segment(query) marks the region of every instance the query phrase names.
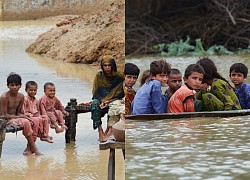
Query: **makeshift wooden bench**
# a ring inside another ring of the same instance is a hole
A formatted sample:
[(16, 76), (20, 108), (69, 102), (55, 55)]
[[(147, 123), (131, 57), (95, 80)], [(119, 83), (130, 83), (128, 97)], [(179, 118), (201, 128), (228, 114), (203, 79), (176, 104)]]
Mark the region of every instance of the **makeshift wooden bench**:
[(122, 149), (124, 158), (125, 161), (125, 142), (119, 142), (112, 139), (110, 139), (106, 142), (102, 143), (99, 144), (99, 149), (101, 150), (105, 150), (110, 149), (109, 155), (108, 168), (108, 180), (115, 180), (115, 150), (118, 149)]
[[(85, 104), (81, 104), (77, 105), (77, 102), (75, 98), (72, 98), (65, 108), (65, 110), (69, 112), (69, 116), (64, 118), (65, 120), (65, 124), (68, 128), (65, 133), (65, 139), (66, 143), (70, 143), (70, 141), (75, 141), (76, 131), (77, 115), (81, 113), (85, 113), (90, 112), (90, 105)], [(23, 129), (19, 126), (13, 125), (6, 125), (6, 120), (2, 117), (0, 117), (0, 157), (1, 159), (2, 149), (3, 143), (5, 139), (6, 133), (14, 133), (22, 130)]]
[(0, 119), (0, 157), (1, 159), (2, 150), (3, 140), (4, 142), (6, 133), (8, 133), (12, 132), (13, 133), (21, 130), (23, 129), (19, 126), (13, 125), (6, 125), (6, 121), (2, 116)]

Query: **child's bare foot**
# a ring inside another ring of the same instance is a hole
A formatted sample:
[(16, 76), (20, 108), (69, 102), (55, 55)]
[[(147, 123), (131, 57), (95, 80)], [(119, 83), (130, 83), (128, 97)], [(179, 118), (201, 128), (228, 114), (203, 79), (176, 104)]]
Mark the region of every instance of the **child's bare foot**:
[(60, 133), (64, 131), (65, 128), (62, 126), (61, 129), (58, 125), (57, 128), (55, 130), (56, 133)]
[(28, 155), (32, 155), (32, 153), (30, 147), (27, 145), (26, 149), (24, 150), (23, 155), (28, 156)]
[(69, 128), (65, 125), (60, 126), (62, 127), (66, 130)]
[(55, 128), (59, 125), (56, 125), (52, 123), (51, 122), (50, 127), (53, 129), (57, 129)]
[(52, 139), (53, 141), (53, 137), (48, 135), (49, 134), (43, 134), (43, 137), (49, 137), (51, 141)]
[(43, 155), (43, 154), (39, 152), (37, 148), (36, 147), (33, 149), (31, 149), (32, 155), (34, 153), (36, 155)]
[(108, 140), (109, 136), (105, 135), (101, 135), (100, 137), (99, 135), (99, 141), (102, 142), (106, 142)]
[[(53, 143), (53, 141), (52, 141), (53, 137), (47, 136), (47, 137), (42, 137), (40, 138), (41, 141), (45, 141), (50, 143)], [(52, 138), (52, 139), (51, 138)]]

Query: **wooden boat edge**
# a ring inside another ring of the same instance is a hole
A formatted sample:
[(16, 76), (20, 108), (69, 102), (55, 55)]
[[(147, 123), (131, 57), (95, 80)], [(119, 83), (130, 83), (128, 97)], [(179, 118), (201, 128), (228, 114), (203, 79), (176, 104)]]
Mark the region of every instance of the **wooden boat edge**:
[(125, 115), (125, 119), (130, 120), (153, 120), (172, 119), (177, 119), (186, 118), (205, 117), (226, 117), (243, 116), (250, 115), (250, 109), (247, 109), (243, 110), (239, 110), (221, 111), (215, 111), (197, 112), (191, 112), (175, 113), (177, 114), (171, 113), (153, 114), (149, 114), (131, 115)]

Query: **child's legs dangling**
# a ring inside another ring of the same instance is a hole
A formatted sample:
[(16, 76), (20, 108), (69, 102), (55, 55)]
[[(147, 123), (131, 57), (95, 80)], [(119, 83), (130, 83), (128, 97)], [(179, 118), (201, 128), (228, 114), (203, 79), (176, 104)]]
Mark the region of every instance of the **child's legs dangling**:
[(53, 143), (52, 139), (54, 138), (52, 137), (51, 137), (47, 134), (49, 134), (49, 120), (48, 116), (44, 116), (43, 118), (42, 116), (42, 130), (40, 138), (41, 141), (45, 141), (51, 143)]
[(55, 110), (55, 114), (57, 123), (61, 126), (65, 124), (64, 121), (62, 112), (59, 110)]
[(35, 144), (32, 134), (33, 134), (33, 130), (32, 130), (30, 121), (28, 119), (22, 118), (19, 118), (12, 120), (12, 124), (17, 125), (18, 125), (23, 128), (23, 134), (26, 138), (28, 142), (27, 148), (24, 150), (23, 154), (26, 155), (30, 155), (34, 153), (36, 154), (34, 155), (42, 155), (38, 150), (35, 145)]
[(32, 129), (33, 131), (32, 135), (33, 137), (34, 142), (36, 142), (36, 141), (38, 134), (40, 134), (39, 130), (40, 132), (40, 127), (41, 121), (42, 121), (40, 117), (32, 117), (31, 119), (33, 123)]
[(49, 119), (50, 126), (53, 130), (54, 129), (58, 126), (57, 120), (57, 118), (54, 113), (55, 112), (47, 112)]

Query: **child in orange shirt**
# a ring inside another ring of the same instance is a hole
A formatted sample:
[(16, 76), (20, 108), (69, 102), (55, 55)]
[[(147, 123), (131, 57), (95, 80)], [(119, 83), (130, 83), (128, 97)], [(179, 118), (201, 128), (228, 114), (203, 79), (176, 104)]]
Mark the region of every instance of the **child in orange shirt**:
[(185, 84), (174, 93), (170, 99), (168, 103), (168, 105), (167, 112), (172, 113), (191, 112), (195, 112), (195, 107), (194, 102), (196, 98), (195, 95), (197, 90), (199, 89), (203, 79), (204, 73), (203, 67), (197, 64), (191, 64), (186, 68), (184, 76), (184, 80)]

